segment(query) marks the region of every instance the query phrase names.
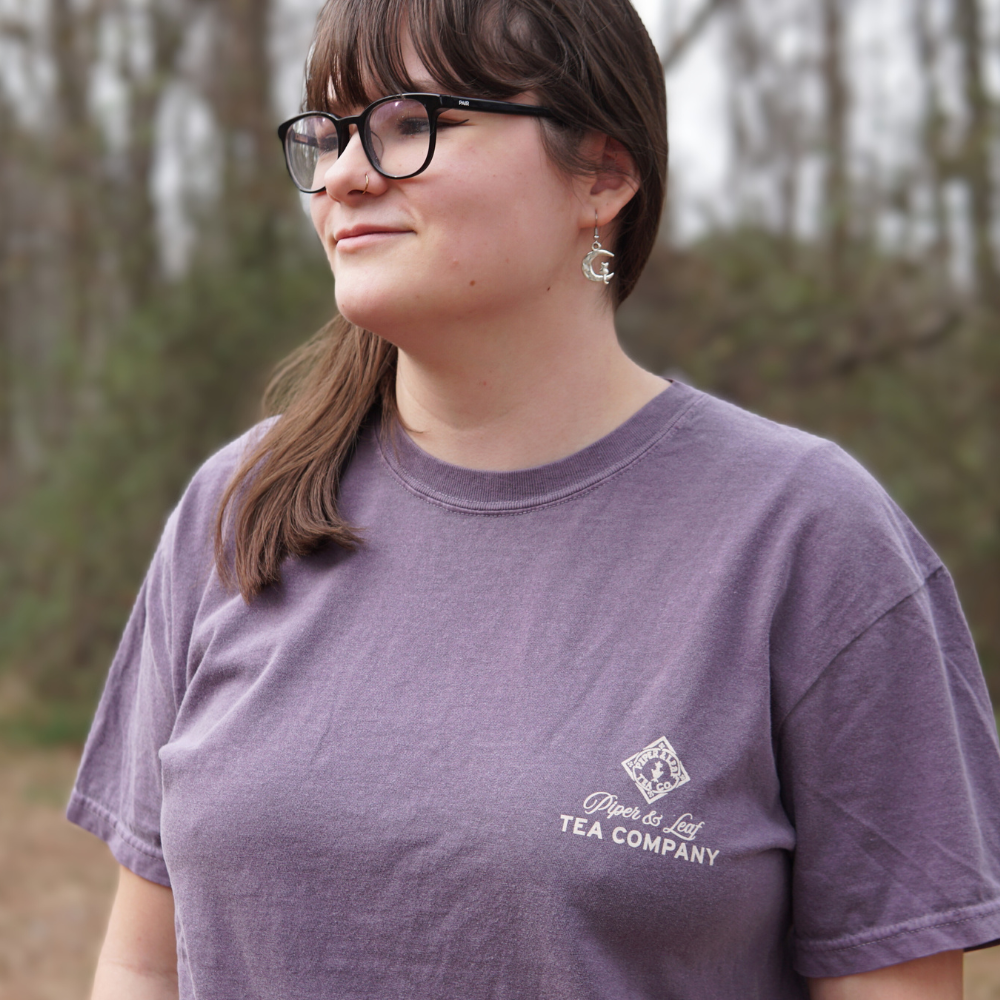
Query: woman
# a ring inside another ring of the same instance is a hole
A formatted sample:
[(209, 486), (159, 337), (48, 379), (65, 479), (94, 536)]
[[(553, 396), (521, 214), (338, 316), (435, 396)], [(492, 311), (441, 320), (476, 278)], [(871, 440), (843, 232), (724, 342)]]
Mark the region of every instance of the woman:
[(938, 559), (877, 485), (836, 447), (641, 371), (618, 348), (613, 309), (632, 289), (656, 236), (666, 174), (665, 98), (658, 59), (628, 0), (330, 0), (322, 13), (308, 71), (306, 114), (281, 127), (287, 158), (334, 272), (340, 317), (285, 370), (283, 415), (221, 451), (200, 470), (168, 523), (111, 672), (69, 808), (70, 818), (106, 839), (123, 867), (94, 997), (573, 997), (959, 999), (962, 950), (1000, 938), (1000, 767), (989, 702), (952, 586)]

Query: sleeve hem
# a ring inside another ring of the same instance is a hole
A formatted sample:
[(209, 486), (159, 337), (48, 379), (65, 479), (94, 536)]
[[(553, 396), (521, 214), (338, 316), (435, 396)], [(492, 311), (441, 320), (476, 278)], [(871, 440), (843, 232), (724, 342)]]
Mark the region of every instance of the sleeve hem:
[(66, 814), (68, 820), (105, 841), (117, 861), (136, 875), (170, 889), (170, 881), (162, 852), (138, 838), (122, 821), (103, 805), (74, 789), (71, 795)]
[(950, 950), (967, 950), (986, 945), (1000, 937), (1000, 898), (989, 902), (929, 916), (888, 927), (871, 929), (855, 935), (829, 941), (796, 942), (794, 967), (802, 975), (808, 977), (825, 977), (857, 974)]

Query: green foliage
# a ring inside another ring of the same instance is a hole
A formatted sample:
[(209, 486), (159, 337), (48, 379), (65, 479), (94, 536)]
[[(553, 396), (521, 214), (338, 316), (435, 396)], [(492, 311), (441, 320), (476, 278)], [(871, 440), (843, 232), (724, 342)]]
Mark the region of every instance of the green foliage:
[(248, 263), (196, 267), (187, 279), (163, 289), (117, 332), (96, 391), (101, 405), (92, 419), (78, 423), (66, 444), (50, 457), (44, 475), (0, 514), (0, 670), (15, 671), (41, 699), (0, 725), (5, 735), (44, 741), (81, 737), (164, 520), (196, 467), (214, 450), (255, 421), (261, 393), (271, 366), (327, 319), (334, 306), (328, 264), (318, 255), (298, 249)]
[(18, 712), (0, 716), (0, 740), (8, 745), (35, 747), (41, 746), (82, 745), (92, 722), (94, 705), (89, 697), (67, 701), (38, 699), (21, 708)]

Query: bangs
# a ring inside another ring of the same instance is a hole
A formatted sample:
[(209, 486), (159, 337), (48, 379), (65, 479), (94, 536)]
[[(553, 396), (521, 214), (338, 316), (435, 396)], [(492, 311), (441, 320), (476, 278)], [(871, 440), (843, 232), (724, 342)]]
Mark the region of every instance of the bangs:
[(320, 110), (342, 115), (389, 94), (427, 90), (426, 82), (416, 83), (406, 71), (402, 47), (409, 40), (438, 88), (455, 95), (503, 100), (529, 90), (544, 91), (553, 74), (553, 66), (567, 66), (566, 52), (558, 52), (566, 43), (534, 21), (524, 8), (503, 0), (328, 0), (319, 17), (319, 29), (307, 65), (304, 110)]

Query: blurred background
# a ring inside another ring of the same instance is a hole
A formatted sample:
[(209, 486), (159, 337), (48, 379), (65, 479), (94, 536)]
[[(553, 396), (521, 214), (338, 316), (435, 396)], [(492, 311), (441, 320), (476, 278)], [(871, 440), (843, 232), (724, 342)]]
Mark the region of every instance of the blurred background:
[[(103, 677), (166, 515), (198, 463), (257, 419), (259, 395), (273, 364), (313, 332), (333, 310), (332, 280), (297, 196), (285, 175), (274, 126), (299, 108), (302, 63), (320, 0), (0, 0), (0, 998), (82, 998), (114, 875), (103, 848), (59, 819), (61, 807)], [(673, 166), (670, 201), (661, 239), (638, 289), (618, 314), (620, 337), (637, 361), (761, 413), (835, 439), (872, 470), (941, 553), (956, 579), (996, 703), (1000, 686), (1000, 0), (635, 0), (662, 57), (668, 85)], [(1000, 997), (1000, 964), (987, 952), (975, 959), (968, 997)]]

